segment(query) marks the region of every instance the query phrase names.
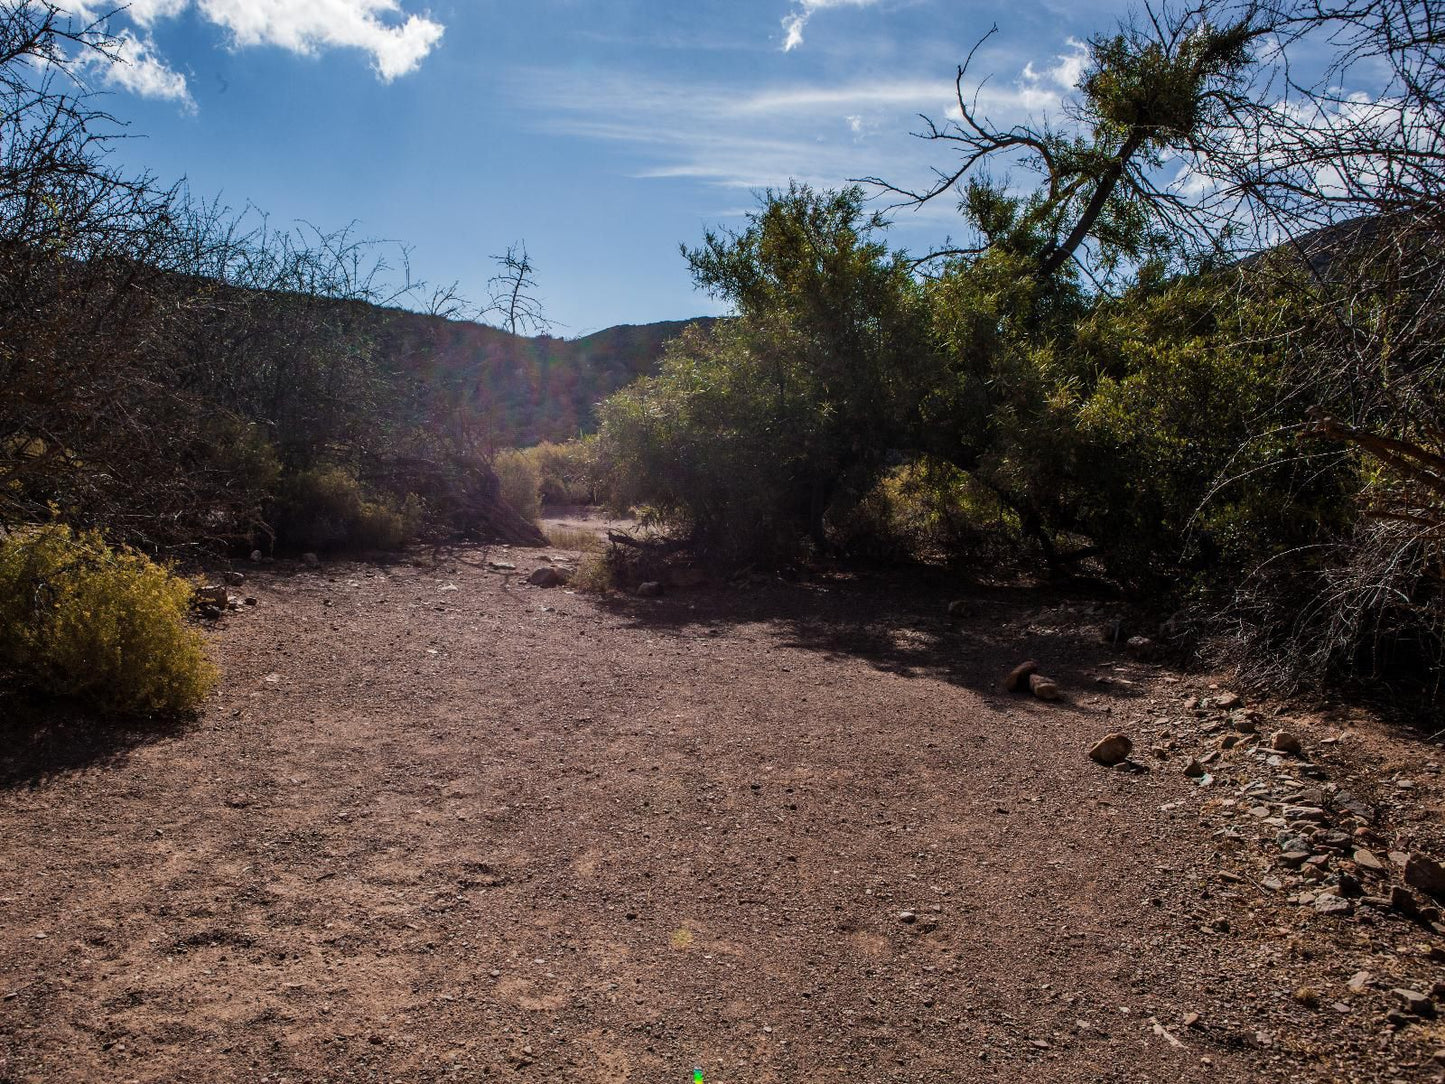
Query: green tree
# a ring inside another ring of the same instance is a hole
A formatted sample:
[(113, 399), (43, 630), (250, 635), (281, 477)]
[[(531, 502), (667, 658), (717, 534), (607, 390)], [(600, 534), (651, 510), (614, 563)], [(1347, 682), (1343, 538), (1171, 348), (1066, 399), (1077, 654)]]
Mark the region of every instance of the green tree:
[[(892, 450), (908, 438), (908, 421), (929, 379), (925, 374), (930, 358), (922, 313), (923, 293), (902, 256), (891, 252), (878, 237), (884, 222), (864, 210), (861, 188), (822, 193), (794, 183), (786, 192), (769, 192), (742, 232), (708, 233), (701, 247), (685, 251), (698, 286), (732, 303), (737, 318), (685, 336), (670, 349), (658, 378), (645, 381), (607, 402), (601, 411), (605, 458), (612, 463), (619, 497), (651, 506), (692, 529), (702, 542), (736, 548), (745, 533), (749, 550), (768, 549), (803, 536), (825, 547), (827, 512), (838, 502), (868, 491)], [(753, 530), (759, 516), (770, 522)]]

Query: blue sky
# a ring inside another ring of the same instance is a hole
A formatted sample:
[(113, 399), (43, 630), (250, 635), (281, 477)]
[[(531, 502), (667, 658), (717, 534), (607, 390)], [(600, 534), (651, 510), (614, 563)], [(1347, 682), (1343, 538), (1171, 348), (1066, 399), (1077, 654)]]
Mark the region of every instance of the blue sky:
[[(718, 310), (716, 303), (694, 291), (677, 246), (697, 243), (707, 226), (738, 226), (759, 189), (796, 178), (827, 187), (867, 174), (920, 184), (947, 156), (910, 136), (919, 113), (947, 118), (956, 64), (995, 21), (1001, 29), (974, 62), (978, 75), (992, 75), (981, 99), (1000, 122), (1052, 110), (1077, 70), (1078, 38), (1113, 26), (1124, 3), (984, 0), (742, 0), (726, 1), (455, 0), (427, 5), (417, 0), (137, 0), (111, 24), (126, 35), (128, 65), (89, 73), (132, 135), (118, 147), (121, 160), (168, 181), (186, 177), (197, 194), (266, 210), (277, 225), (304, 220), (328, 229), (356, 222), (362, 234), (406, 242), (415, 273), (484, 300), (494, 254), (523, 238), (538, 268), (540, 293), (558, 334), (573, 336), (616, 323), (685, 317)], [(895, 242), (920, 250), (957, 228), (950, 207), (898, 215)]]

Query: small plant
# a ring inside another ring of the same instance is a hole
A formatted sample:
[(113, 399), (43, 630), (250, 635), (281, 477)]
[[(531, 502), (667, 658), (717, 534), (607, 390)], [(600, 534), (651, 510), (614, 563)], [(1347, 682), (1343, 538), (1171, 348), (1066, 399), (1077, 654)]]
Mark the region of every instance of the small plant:
[(174, 713), (196, 709), (214, 686), (217, 672), (205, 653), (203, 636), (185, 623), (192, 587), (169, 569), (126, 547), (110, 548), (96, 531), (76, 533), (65, 525), (18, 529), (0, 539), (0, 667), (38, 691), (77, 698), (106, 711), (123, 714)]
[(541, 483), (540, 474), (534, 457), (521, 450), (506, 450), (497, 454), (492, 465), (500, 483), (500, 490), (503, 501), (526, 520), (535, 524), (540, 515), (541, 505)]
[(555, 548), (589, 553), (599, 551), (603, 548), (603, 539), (595, 532), (580, 528), (554, 525), (543, 529), (549, 544)]
[(623, 580), (619, 566), (617, 548), (614, 546), (590, 553), (581, 561), (569, 584), (577, 591), (594, 594), (603, 594), (621, 587)]
[(350, 472), (338, 466), (302, 471), (284, 480), (275, 515), (278, 539), (283, 545), (306, 550), (395, 550), (404, 547), (419, 531), (425, 514), (420, 497), (409, 493), (404, 501), (370, 494)]

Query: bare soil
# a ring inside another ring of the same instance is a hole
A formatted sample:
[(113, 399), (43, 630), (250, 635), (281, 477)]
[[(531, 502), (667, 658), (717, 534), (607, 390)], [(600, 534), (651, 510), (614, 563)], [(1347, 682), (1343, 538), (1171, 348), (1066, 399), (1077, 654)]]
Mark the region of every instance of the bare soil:
[[(1213, 762), (1207, 786), (1182, 774), (1187, 757), (1217, 747), (1219, 719), (1185, 699), (1218, 695), (1208, 678), (1175, 674), (1097, 641), (1098, 605), (1027, 589), (974, 589), (953, 619), (946, 580), (858, 573), (602, 599), (524, 585), (547, 551), (491, 549), (397, 563), (246, 568), (255, 606), (226, 616), (209, 633), (225, 682), (198, 721), (168, 730), (128, 730), (0, 699), (0, 993), (0, 1081), (688, 1081), (696, 1065), (710, 1082), (1435, 1080), (1442, 1033), (1430, 1019), (1387, 1022), (1397, 985), (1428, 990), (1442, 975), (1437, 929), (1361, 901), (1342, 917), (1320, 914), (1294, 871), (1273, 891), (1278, 787), (1346, 785), (1371, 808), (1360, 838), (1378, 852), (1437, 847), (1442, 804), (1434, 749), (1353, 712), (1268, 719), (1303, 738), (1306, 761), (1276, 759), (1253, 737)], [(1061, 704), (1003, 692), (1002, 675), (1033, 656), (1067, 693)], [(1115, 728), (1132, 736), (1143, 771), (1108, 770), (1085, 756), (1092, 742)], [(487, 571), (487, 559), (515, 562), (516, 577)]]

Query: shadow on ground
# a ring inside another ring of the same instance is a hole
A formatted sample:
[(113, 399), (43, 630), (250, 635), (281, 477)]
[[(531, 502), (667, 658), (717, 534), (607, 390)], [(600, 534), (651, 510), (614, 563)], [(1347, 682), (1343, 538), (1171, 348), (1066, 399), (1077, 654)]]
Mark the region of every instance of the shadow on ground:
[(792, 581), (758, 576), (742, 584), (673, 592), (655, 599), (610, 595), (602, 607), (633, 627), (656, 634), (684, 636), (713, 635), (751, 625), (769, 626), (778, 646), (864, 660), (878, 670), (906, 677), (925, 677), (964, 686), (986, 697), (1006, 698), (1001, 679), (1020, 662), (1033, 658), (1075, 698), (1081, 695), (1103, 695), (1125, 701), (1143, 693), (1127, 675), (1146, 666), (1122, 648), (1101, 641), (1099, 627), (1120, 615), (1118, 603), (1098, 595), (1038, 585), (963, 585), (935, 569), (839, 570)]
[(40, 787), (64, 775), (95, 767), (113, 767), (124, 762), (133, 750), (153, 742), (180, 736), (194, 724), (188, 720), (111, 720), (77, 705), (0, 691), (0, 791)]

